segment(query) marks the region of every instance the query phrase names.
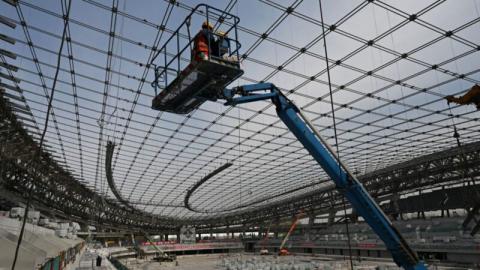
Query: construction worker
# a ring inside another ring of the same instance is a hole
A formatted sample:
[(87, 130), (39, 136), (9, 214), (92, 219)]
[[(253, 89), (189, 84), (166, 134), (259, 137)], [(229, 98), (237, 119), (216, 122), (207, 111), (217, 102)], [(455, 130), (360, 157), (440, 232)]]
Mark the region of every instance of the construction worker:
[(479, 109), (480, 111), (480, 86), (478, 85), (474, 85), (465, 95), (458, 97), (458, 98), (451, 95), (445, 97), (445, 98), (449, 104), (451, 102), (456, 103), (462, 105), (468, 104), (472, 104), (476, 105), (478, 111)]
[(238, 59), (236, 55), (230, 55), (230, 39), (226, 33), (220, 31), (216, 33), (219, 37), (217, 41), (218, 52), (218, 56), (225, 60), (233, 62), (238, 62)]
[(217, 41), (218, 49), (219, 51), (218, 56), (227, 59), (229, 55), (230, 45), (230, 41), (228, 37), (227, 33), (226, 33), (219, 31), (217, 33), (219, 37)]
[(210, 47), (213, 47), (215, 43), (215, 40), (212, 33), (213, 27), (211, 24), (206, 21), (202, 24), (202, 28), (197, 35), (196, 35), (194, 39), (193, 60), (198, 61), (207, 60), (209, 59), (209, 55), (212, 51)]

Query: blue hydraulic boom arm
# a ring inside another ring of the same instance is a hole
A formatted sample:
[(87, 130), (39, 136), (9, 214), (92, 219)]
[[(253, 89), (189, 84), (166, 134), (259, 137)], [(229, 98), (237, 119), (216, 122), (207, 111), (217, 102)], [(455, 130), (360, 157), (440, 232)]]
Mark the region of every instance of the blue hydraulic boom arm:
[(335, 183), (336, 187), (348, 200), (357, 213), (360, 214), (375, 232), (383, 241), (390, 252), (396, 264), (406, 269), (427, 269), (425, 265), (419, 259), (416, 253), (411, 249), (403, 238), (363, 186), (340, 160), (330, 146), (320, 135), (313, 125), (293, 103), (286, 97), (281, 92), (276, 86), (270, 83), (260, 83), (258, 84), (246, 85), (229, 89), (224, 89), (220, 97), (227, 100), (226, 105), (232, 105), (270, 99), (276, 107), (276, 111), (279, 117), (325, 171)]

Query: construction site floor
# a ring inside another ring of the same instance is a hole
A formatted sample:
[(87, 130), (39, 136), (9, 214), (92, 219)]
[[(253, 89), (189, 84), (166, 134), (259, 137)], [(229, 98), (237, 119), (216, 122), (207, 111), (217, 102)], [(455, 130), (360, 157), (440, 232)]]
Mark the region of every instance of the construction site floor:
[[(161, 263), (136, 259), (122, 259), (121, 261), (129, 270), (159, 270), (163, 269), (178, 270), (209, 270), (213, 269), (224, 270), (255, 270), (259, 269), (288, 270), (315, 270), (319, 269), (326, 270), (339, 270), (350, 269), (350, 262), (345, 258), (325, 256), (289, 256), (281, 257), (269, 255), (270, 256), (264, 256), (248, 254), (210, 254), (208, 255), (199, 255), (181, 256), (177, 257), (177, 262), (163, 262)], [(392, 262), (381, 260), (362, 260), (361, 262), (357, 261), (353, 261), (354, 269), (359, 270), (372, 270), (376, 269), (383, 270), (392, 270), (401, 269)], [(444, 270), (453, 270), (470, 269), (462, 267), (453, 267), (439, 266), (433, 265), (431, 269)]]
[[(71, 269), (80, 270), (94, 269), (95, 270), (116, 270), (116, 269), (110, 262), (106, 257), (107, 255), (100, 252), (96, 250), (89, 249), (84, 252), (80, 258)], [(96, 266), (96, 261), (98, 256), (102, 256), (101, 266)]]

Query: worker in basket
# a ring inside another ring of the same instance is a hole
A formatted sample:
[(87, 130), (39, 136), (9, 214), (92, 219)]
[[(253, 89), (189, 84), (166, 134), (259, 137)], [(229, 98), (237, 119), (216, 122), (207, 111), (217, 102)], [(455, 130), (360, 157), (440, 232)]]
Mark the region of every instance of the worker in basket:
[(217, 45), (218, 49), (218, 56), (222, 58), (223, 60), (232, 61), (238, 61), (237, 57), (235, 56), (230, 56), (230, 40), (227, 33), (220, 31), (218, 32), (217, 33), (218, 37), (216, 45)]
[(459, 97), (455, 97), (451, 95), (445, 97), (445, 98), (449, 104), (451, 102), (456, 103), (462, 105), (468, 104), (472, 104), (476, 105), (478, 111), (479, 109), (480, 111), (480, 87), (479, 85), (475, 85), (464, 95)]
[(195, 35), (194, 41), (193, 56), (193, 60), (196, 61), (208, 60), (214, 46), (216, 42), (212, 32), (214, 27), (208, 22), (206, 21), (202, 24), (202, 28), (196, 36)]

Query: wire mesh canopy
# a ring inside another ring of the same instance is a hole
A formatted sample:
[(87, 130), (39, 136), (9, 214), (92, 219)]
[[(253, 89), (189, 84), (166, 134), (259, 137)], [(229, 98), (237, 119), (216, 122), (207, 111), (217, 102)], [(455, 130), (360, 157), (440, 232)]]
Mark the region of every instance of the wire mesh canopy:
[[(68, 1), (30, 1), (20, 0), (15, 7), (1, 2), (0, 14), (18, 25), (13, 29), (2, 25), (1, 32), (14, 40), (15, 45), (2, 41), (2, 49), (16, 54), (16, 60), (0, 53), (1, 62), (19, 67), (15, 75), (19, 82), (1, 81), (22, 90), (8, 92), (23, 96), (33, 115), (34, 125), (24, 125), (38, 141), (44, 123), (65, 21), (66, 7), (71, 4), (58, 78), (44, 147), (80, 181), (85, 183), (94, 191), (115, 199), (105, 176), (105, 160), (107, 141), (114, 141), (115, 147), (111, 162), (113, 178), (121, 196), (137, 209), (168, 217), (191, 219), (225, 215), (260, 207), (332, 185), (325, 173), (278, 118), (273, 105), (265, 101), (229, 107), (221, 102), (207, 102), (186, 116), (155, 111), (150, 108), (154, 92), (150, 85), (155, 75), (149, 61), (199, 1), (102, 1), (98, 0)], [(320, 23), (319, 1), (285, 0), (232, 1), (207, 1), (211, 5), (239, 16), (238, 34), (243, 75), (233, 86), (263, 81), (274, 83), (309, 117), (331, 144), (335, 143), (332, 123), (331, 98), (334, 104), (340, 157), (356, 174), (361, 175), (420, 156), (455, 146), (456, 142), (452, 136), (454, 122), (464, 143), (480, 139), (477, 108), (471, 105), (448, 107), (444, 96), (462, 94), (480, 81), (480, 1), (412, 1), (377, 0), (322, 1), (325, 24)], [(189, 189), (213, 171), (227, 163), (233, 164), (212, 176), (192, 193), (189, 200), (192, 210), (184, 207), (184, 199)], [(329, 94), (323, 38), (327, 40), (333, 95)], [(192, 18), (192, 27), (200, 29), (203, 17), (199, 13)]]

